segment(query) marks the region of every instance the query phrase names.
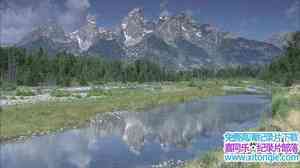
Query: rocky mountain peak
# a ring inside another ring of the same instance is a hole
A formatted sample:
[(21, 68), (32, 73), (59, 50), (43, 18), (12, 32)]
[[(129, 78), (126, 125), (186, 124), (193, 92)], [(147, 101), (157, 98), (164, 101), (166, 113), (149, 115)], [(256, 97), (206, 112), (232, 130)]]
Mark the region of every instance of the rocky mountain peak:
[(102, 33), (106, 33), (108, 31), (103, 27), (99, 27), (98, 30), (100, 34)]
[(281, 51), (279, 48), (267, 43), (239, 38), (229, 32), (223, 32), (216, 27), (209, 24), (204, 24), (200, 23), (186, 12), (175, 15), (171, 15), (167, 12), (160, 16), (159, 20), (151, 20), (149, 21), (145, 19), (143, 9), (139, 8), (135, 8), (126, 15), (120, 24), (114, 29), (97, 28), (96, 16), (88, 15), (86, 18), (86, 22), (75, 31), (66, 35), (62, 27), (55, 23), (49, 23), (39, 27), (24, 38), (20, 46), (31, 49), (42, 47), (53, 53), (60, 51), (67, 51), (77, 54), (81, 53), (93, 55), (101, 55), (108, 58), (133, 60), (145, 57), (160, 60), (160, 63), (180, 68), (200, 67), (205, 65), (210, 66), (231, 65), (260, 64), (269, 63), (273, 57), (280, 55)]
[(117, 38), (116, 32), (114, 32), (103, 27), (99, 27), (98, 30), (99, 34), (98, 32), (98, 37), (101, 39), (112, 40), (116, 38)]
[(96, 23), (96, 17), (92, 15), (87, 15), (86, 20), (88, 24), (92, 25), (96, 25), (97, 21)]
[(192, 22), (193, 19), (191, 15), (190, 15), (185, 12), (183, 12), (179, 13), (180, 14), (173, 16), (176, 18), (182, 21), (191, 22)]
[(140, 42), (145, 34), (145, 23), (143, 11), (141, 8), (136, 8), (129, 12), (129, 14), (123, 20), (121, 26), (122, 33), (124, 37), (124, 44), (127, 46), (132, 46)]
[(286, 48), (288, 46), (289, 40), (290, 42), (293, 36), (294, 32), (284, 32), (282, 33), (273, 34), (272, 36), (265, 40), (268, 43), (270, 43), (282, 49)]
[(169, 19), (169, 16), (160, 16), (159, 19), (158, 23), (160, 24), (164, 22)]
[(99, 31), (97, 27), (96, 21), (96, 17), (91, 15), (88, 15), (86, 18), (86, 23), (81, 27), (77, 30), (73, 32), (69, 35), (73, 40), (77, 41), (78, 44), (81, 51), (85, 51), (89, 49), (89, 48), (93, 43), (98, 35)]
[(161, 17), (159, 21), (158, 30), (157, 30), (159, 34), (165, 41), (169, 43), (173, 43), (175, 40), (184, 36), (189, 36), (192, 34), (191, 33), (195, 32), (195, 26), (192, 17), (183, 12), (177, 15), (168, 17)]
[(131, 17), (143, 17), (144, 16), (144, 12), (142, 8), (135, 8), (129, 12), (128, 16)]

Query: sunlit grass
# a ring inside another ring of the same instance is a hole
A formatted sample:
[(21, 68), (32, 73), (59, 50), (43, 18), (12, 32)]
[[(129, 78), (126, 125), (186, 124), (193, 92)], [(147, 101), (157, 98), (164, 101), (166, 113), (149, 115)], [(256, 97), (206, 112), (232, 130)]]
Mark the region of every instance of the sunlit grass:
[(84, 124), (98, 113), (124, 110), (129, 111), (141, 111), (147, 108), (150, 108), (157, 105), (174, 103), (191, 100), (193, 98), (210, 96), (215, 95), (223, 95), (224, 93), (220, 84), (212, 83), (200, 89), (196, 86), (192, 87), (187, 86), (187, 83), (184, 82), (180, 83), (175, 83), (162, 86), (156, 89), (139, 88), (137, 89), (112, 89), (109, 93), (111, 94), (104, 94), (97, 91), (92, 91), (94, 97), (90, 98), (75, 99), (67, 102), (55, 102), (41, 103), (30, 105), (17, 105), (4, 108), (1, 113), (1, 138), (6, 139), (21, 136), (31, 135), (32, 133), (51, 132), (63, 128), (70, 128), (74, 126), (80, 126)]
[(272, 96), (272, 116), (275, 117), (286, 117), (289, 110), (289, 104), (287, 95), (281, 94), (276, 94)]

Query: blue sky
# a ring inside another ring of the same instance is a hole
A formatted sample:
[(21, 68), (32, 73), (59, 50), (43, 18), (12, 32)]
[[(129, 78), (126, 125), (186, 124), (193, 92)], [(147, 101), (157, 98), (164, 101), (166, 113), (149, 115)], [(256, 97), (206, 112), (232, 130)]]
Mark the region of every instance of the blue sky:
[(15, 43), (22, 37), (29, 32), (36, 26), (44, 23), (51, 18), (54, 19), (64, 27), (66, 31), (72, 31), (83, 23), (87, 14), (92, 14), (97, 16), (98, 26), (102, 26), (110, 28), (119, 24), (124, 16), (131, 10), (137, 7), (143, 8), (147, 19), (157, 19), (162, 10), (167, 11), (171, 14), (175, 14), (186, 10), (202, 23), (212, 24), (222, 30), (232, 32), (251, 39), (263, 40), (277, 33), (294, 31), (300, 29), (300, 0), (37, 0), (1, 0), (3, 8), (0, 11), (1, 18), (0, 22), (1, 30), (1, 41), (8, 43)]

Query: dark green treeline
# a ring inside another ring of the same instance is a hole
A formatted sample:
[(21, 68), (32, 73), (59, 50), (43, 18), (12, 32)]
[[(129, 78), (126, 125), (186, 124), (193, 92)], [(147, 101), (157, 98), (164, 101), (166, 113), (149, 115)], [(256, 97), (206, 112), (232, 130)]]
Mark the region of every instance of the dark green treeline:
[(263, 74), (262, 78), (268, 81), (273, 81), (277, 83), (280, 83), (286, 86), (289, 86), (295, 83), (300, 84), (300, 32), (296, 32), (293, 36), (293, 37), (289, 42), (289, 44), (284, 55), (274, 60), (271, 64), (267, 66), (264, 73)]
[(26, 49), (11, 47), (6, 48), (0, 48), (0, 67), (1, 83), (8, 81), (13, 82), (18, 85), (36, 86), (47, 85), (59, 85), (63, 86), (80, 85), (86, 85), (90, 83), (100, 83), (117, 81), (118, 82), (144, 82), (167, 81), (175, 81), (196, 79), (219, 78), (246, 77), (255, 77), (259, 74), (260, 68), (256, 67), (241, 67), (221, 69), (197, 69), (185, 71), (172, 70), (145, 59), (138, 60), (131, 62), (116, 60), (111, 60), (103, 59), (99, 56), (77, 56), (64, 52), (58, 54), (54, 56), (49, 56), (46, 51), (40, 49), (36, 52), (26, 52)]

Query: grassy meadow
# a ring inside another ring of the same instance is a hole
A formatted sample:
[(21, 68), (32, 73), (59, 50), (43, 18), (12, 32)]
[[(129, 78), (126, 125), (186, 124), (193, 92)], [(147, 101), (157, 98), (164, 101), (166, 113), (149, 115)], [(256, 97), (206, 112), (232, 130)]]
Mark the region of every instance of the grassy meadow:
[[(163, 104), (177, 103), (187, 101), (196, 98), (225, 94), (223, 88), (224, 85), (249, 85), (249, 82), (242, 82), (238, 80), (209, 80), (205, 81), (174, 82), (166, 83), (155, 83), (147, 87), (137, 84), (136, 83), (137, 88), (113, 88), (108, 90), (92, 89), (87, 93), (86, 97), (76, 96), (67, 101), (57, 101), (41, 102), (33, 104), (22, 104), (7, 106), (3, 106), (1, 113), (1, 132), (0, 139), (5, 140), (14, 139), (22, 136), (41, 135), (64, 129), (82, 126), (98, 113), (104, 112), (121, 111), (142, 111), (142, 110)], [(63, 97), (72, 96), (72, 94), (57, 90), (53, 90), (50, 94), (55, 97)], [(22, 95), (20, 91), (17, 91), (17, 94)], [(250, 84), (254, 82), (255, 81), (251, 81)]]

